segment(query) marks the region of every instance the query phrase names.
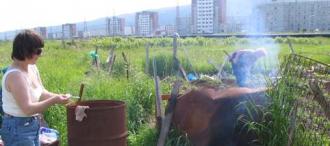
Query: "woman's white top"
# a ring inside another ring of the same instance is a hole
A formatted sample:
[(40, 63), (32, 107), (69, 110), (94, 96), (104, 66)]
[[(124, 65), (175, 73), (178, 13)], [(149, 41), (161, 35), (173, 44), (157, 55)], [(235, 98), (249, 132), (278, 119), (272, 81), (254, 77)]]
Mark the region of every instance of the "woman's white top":
[[(22, 72), (18, 69), (14, 68), (8, 68), (8, 69), (4, 75), (2, 81), (2, 91), (3, 111), (8, 114), (13, 116), (20, 117), (31, 117), (31, 115), (26, 115), (18, 105), (16, 101), (11, 92), (8, 91), (5, 84), (6, 83), (6, 79), (9, 74), (13, 72)], [(28, 67), (29, 71), (31, 70), (36, 76), (38, 79), (40, 84), (35, 88), (32, 84), (32, 83), (31, 79), (27, 76), (26, 77), (27, 84), (29, 91), (29, 92), (31, 99), (32, 102), (38, 102), (43, 91), (43, 87), (41, 84), (39, 73), (38, 69), (37, 69), (36, 65), (29, 65)], [(26, 98), (24, 97), (16, 97), (19, 98)]]

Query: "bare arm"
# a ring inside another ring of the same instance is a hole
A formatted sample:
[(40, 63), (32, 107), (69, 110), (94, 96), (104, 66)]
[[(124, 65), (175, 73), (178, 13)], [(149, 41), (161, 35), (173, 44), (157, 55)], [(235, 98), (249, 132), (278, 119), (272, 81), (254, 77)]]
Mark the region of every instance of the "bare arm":
[(56, 96), (63, 96), (60, 94), (58, 94), (47, 91), (49, 90), (43, 89), (43, 91), (41, 95), (40, 101), (43, 101)]
[(26, 79), (25, 79), (23, 74), (19, 72), (13, 72), (7, 76), (6, 83), (6, 85), (8, 89), (12, 94), (16, 101), (18, 105), (22, 110), (25, 114), (30, 115), (40, 113), (44, 111), (49, 107), (52, 105), (60, 103), (66, 103), (69, 99), (63, 96), (59, 96), (55, 95), (53, 98), (49, 98), (39, 102), (32, 102), (31, 99), (29, 92), (29, 88)]

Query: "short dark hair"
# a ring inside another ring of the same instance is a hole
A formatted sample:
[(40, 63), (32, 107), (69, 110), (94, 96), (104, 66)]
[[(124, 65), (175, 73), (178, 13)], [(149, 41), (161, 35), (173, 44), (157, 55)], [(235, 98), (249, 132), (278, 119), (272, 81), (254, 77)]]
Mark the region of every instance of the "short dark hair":
[(35, 54), (40, 55), (44, 46), (44, 42), (42, 38), (35, 32), (31, 30), (23, 30), (23, 31), (16, 35), (16, 36), (13, 43), (13, 48), (11, 58), (14, 59), (14, 58), (22, 61), (28, 58), (33, 58), (31, 57)]

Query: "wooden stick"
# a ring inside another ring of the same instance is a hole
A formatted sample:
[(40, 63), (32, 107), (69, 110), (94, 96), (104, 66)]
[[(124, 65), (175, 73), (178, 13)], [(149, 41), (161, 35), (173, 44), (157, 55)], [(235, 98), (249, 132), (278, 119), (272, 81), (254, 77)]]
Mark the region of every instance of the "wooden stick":
[(292, 44), (289, 38), (287, 38), (289, 46), (290, 49), (292, 54), (295, 54), (295, 52), (293, 48)]
[(82, 99), (83, 92), (85, 84), (84, 86), (83, 82), (80, 86), (79, 97), (78, 101), (76, 102), (79, 103), (80, 103)]
[(112, 64), (110, 68), (108, 69), (110, 69), (109, 73), (111, 73), (113, 69), (114, 64), (116, 59), (116, 55), (115, 53), (112, 59)]
[(179, 95), (179, 89), (182, 84), (181, 82), (177, 81), (174, 84), (174, 86), (171, 92), (171, 97), (167, 106), (164, 120), (162, 122), (160, 134), (157, 144), (157, 146), (164, 146), (166, 140), (170, 127), (172, 119), (176, 104), (177, 100), (177, 96)]
[(195, 76), (197, 76), (198, 79), (199, 77), (199, 76), (193, 67), (190, 60), (187, 49), (185, 48), (183, 48), (185, 55), (188, 61), (189, 66), (192, 70)]
[(161, 98), (160, 83), (159, 85), (160, 80), (158, 76), (157, 77), (157, 72), (156, 61), (154, 57), (153, 60), (153, 69), (155, 85), (156, 95), (155, 105), (156, 107), (155, 106), (156, 112), (156, 126), (159, 131), (160, 131), (162, 120), (164, 119), (164, 115), (162, 111), (163, 111), (162, 106), (162, 102), (161, 104), (162, 100)]
[[(99, 60), (97, 56), (95, 58), (95, 64), (98, 71), (99, 68)], [(95, 50), (95, 55), (98, 55), (98, 45)]]
[(111, 47), (109, 53), (109, 55), (107, 59), (107, 63), (109, 63), (110, 62), (112, 57), (113, 57), (113, 52), (114, 54), (115, 49)]
[(149, 44), (147, 44), (146, 47), (146, 60), (145, 69), (145, 73), (148, 74), (149, 68)]
[(180, 63), (179, 64), (179, 68), (184, 77), (186, 81), (189, 81), (187, 77), (186, 72)]
[(226, 54), (227, 58), (228, 57), (232, 56), (225, 50), (222, 51)]
[(318, 87), (317, 81), (313, 80), (310, 80), (309, 83), (310, 88), (312, 91), (314, 95), (313, 101), (314, 99), (321, 107), (325, 113), (325, 115), (329, 121), (330, 119), (330, 105), (319, 86)]
[(189, 81), (187, 77), (186, 72), (178, 59), (179, 58), (174, 58), (175, 61), (174, 62), (178, 65), (179, 69), (181, 72), (186, 81)]
[(126, 71), (127, 79), (129, 79), (129, 64), (126, 56), (124, 52), (122, 52), (122, 55), (125, 62), (126, 67)]
[(114, 62), (113, 63), (114, 59), (114, 47), (112, 47), (109, 53), (109, 62), (108, 63), (109, 67), (108, 72), (111, 73), (113, 64)]
[(175, 34), (173, 37), (173, 58), (177, 58), (177, 37)]
[(296, 124), (296, 120), (298, 105), (298, 100), (296, 100), (294, 104), (293, 110), (292, 111), (289, 116), (290, 116), (290, 123), (289, 128), (288, 141), (287, 146), (291, 146), (292, 144), (293, 139), (295, 134)]
[[(330, 81), (325, 81), (324, 86), (325, 91), (329, 94), (330, 94)], [(329, 73), (330, 75), (330, 72)]]
[(163, 118), (164, 120), (164, 115), (162, 105), (161, 93), (160, 88), (160, 83), (159, 85), (160, 80), (158, 76), (157, 75), (155, 79), (156, 89), (156, 114), (157, 112), (156, 119), (157, 120), (156, 123), (157, 121), (156, 125), (158, 130), (160, 131), (161, 126), (162, 122)]
[(220, 67), (217, 65), (216, 64), (214, 60), (210, 59), (208, 59), (208, 63), (218, 70), (220, 70)]

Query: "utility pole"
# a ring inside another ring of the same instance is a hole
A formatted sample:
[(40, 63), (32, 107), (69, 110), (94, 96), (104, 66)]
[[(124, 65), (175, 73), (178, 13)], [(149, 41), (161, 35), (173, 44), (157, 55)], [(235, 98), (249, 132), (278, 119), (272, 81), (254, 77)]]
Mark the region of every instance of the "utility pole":
[(88, 39), (89, 36), (86, 36), (89, 34), (87, 33), (88, 31), (86, 19), (84, 19), (84, 29), (83, 38), (86, 37)]
[(113, 16), (112, 21), (112, 36), (114, 37), (116, 34), (116, 23), (117, 25), (116, 21), (117, 21), (115, 17), (116, 16)]
[(179, 0), (177, 0), (176, 13), (176, 32), (179, 33), (180, 31), (180, 11)]
[(106, 20), (106, 32), (107, 34), (105, 35), (110, 36), (110, 21), (111, 21), (109, 17), (107, 17)]
[[(174, 33), (176, 34), (173, 34), (173, 58), (177, 58), (177, 48), (178, 44), (177, 46), (177, 40), (179, 37), (178, 33)], [(175, 64), (174, 60), (173, 63), (174, 64)]]
[(64, 35), (64, 29), (65, 25), (63, 23), (62, 26), (62, 47), (65, 48)]
[(7, 41), (7, 33), (5, 31), (4, 36), (4, 41)]
[(85, 18), (84, 21), (84, 32), (87, 32), (87, 23)]
[(113, 15), (112, 19), (113, 17), (112, 22), (112, 30), (113, 28), (112, 33), (113, 38), (115, 35), (116, 26), (117, 22), (116, 24), (115, 13), (115, 9), (113, 9)]
[(54, 39), (53, 36), (53, 34), (52, 27), (49, 27), (49, 30), (46, 31), (48, 31), (47, 38), (50, 39)]

